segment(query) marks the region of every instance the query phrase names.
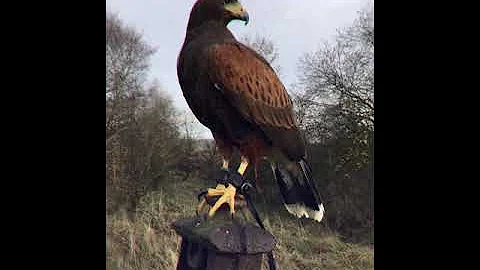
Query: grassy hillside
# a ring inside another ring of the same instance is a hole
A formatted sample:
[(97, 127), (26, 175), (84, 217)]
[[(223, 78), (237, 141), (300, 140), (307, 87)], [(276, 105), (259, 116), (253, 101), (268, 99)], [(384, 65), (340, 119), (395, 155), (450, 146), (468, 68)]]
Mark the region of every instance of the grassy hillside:
[[(170, 224), (177, 219), (193, 215), (195, 211), (196, 199), (196, 191), (200, 190), (200, 181), (189, 180), (183, 182), (171, 181), (169, 185), (156, 192), (152, 192), (143, 197), (137, 208), (135, 221), (129, 220), (125, 212), (120, 211), (107, 216), (107, 269), (111, 270), (120, 269), (125, 270), (136, 269), (175, 269), (181, 240), (171, 228)], [(260, 210), (260, 214), (264, 219), (265, 226), (274, 234), (278, 242), (275, 253), (281, 269), (297, 270), (316, 269), (328, 270), (353, 269), (373, 269), (373, 248), (344, 242), (337, 236), (326, 231), (325, 227), (309, 220), (299, 220), (289, 215), (283, 210), (265, 211)]]

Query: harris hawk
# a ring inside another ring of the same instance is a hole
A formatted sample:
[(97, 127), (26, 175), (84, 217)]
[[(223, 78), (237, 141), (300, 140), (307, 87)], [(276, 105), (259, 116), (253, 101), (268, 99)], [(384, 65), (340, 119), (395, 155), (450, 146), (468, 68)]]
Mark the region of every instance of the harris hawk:
[[(221, 168), (228, 180), (229, 166), (234, 148), (238, 149), (241, 157), (241, 162), (235, 174), (242, 176), (252, 167), (255, 171), (261, 159), (267, 159), (270, 163), (287, 211), (298, 217), (304, 216), (320, 222), (324, 214), (324, 207), (313, 180), (311, 169), (306, 160), (305, 143), (297, 126), (293, 110), (293, 104), (289, 95), (273, 69), (264, 58), (252, 49), (237, 40), (226, 26), (233, 20), (241, 20), (247, 24), (249, 19), (248, 13), (237, 0), (197, 0), (192, 9), (187, 26), (185, 39), (177, 60), (177, 74), (184, 97), (196, 118), (211, 131), (217, 147), (224, 159)], [(222, 195), (208, 213), (211, 217), (223, 203), (227, 203), (234, 214), (234, 200), (237, 188), (232, 184), (218, 184), (215, 189), (209, 189), (207, 196)]]

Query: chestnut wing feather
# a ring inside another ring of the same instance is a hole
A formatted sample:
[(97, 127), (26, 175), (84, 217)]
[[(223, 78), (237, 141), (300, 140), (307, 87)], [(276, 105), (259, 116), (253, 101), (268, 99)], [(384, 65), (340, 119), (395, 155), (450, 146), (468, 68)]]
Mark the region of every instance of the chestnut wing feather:
[(247, 121), (262, 126), (272, 127), (286, 129), (296, 129), (296, 124), (293, 112), (293, 104), (285, 88), (273, 70), (266, 61), (253, 51), (247, 47), (237, 43), (225, 43), (213, 47), (209, 52), (209, 75), (211, 82), (215, 84), (217, 89), (223, 92), (232, 105), (238, 110)]

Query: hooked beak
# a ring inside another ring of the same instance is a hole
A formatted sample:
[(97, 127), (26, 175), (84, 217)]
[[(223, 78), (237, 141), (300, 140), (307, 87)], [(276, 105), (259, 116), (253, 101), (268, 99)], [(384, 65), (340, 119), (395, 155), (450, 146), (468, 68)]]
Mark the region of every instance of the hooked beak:
[(229, 3), (225, 4), (225, 9), (229, 11), (232, 15), (234, 19), (237, 19), (245, 22), (245, 25), (247, 25), (249, 21), (249, 15), (248, 13), (239, 2), (235, 2), (233, 3)]
[(245, 22), (245, 25), (247, 25), (249, 21), (249, 14), (245, 11), (239, 18), (239, 20), (241, 20)]

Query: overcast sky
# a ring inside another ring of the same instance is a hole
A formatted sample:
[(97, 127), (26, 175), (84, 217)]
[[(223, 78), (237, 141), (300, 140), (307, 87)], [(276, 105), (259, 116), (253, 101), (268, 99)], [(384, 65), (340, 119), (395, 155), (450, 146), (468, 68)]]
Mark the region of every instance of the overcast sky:
[[(303, 53), (314, 51), (324, 40), (333, 40), (336, 33), (336, 29), (348, 26), (353, 22), (360, 10), (374, 0), (244, 0), (240, 2), (248, 12), (250, 16), (249, 24), (245, 26), (243, 22), (235, 21), (229, 24), (229, 28), (237, 38), (247, 35), (254, 36), (258, 34), (265, 36), (272, 40), (278, 49), (279, 55), (278, 63), (281, 67), (281, 78), (287, 89), (296, 80), (298, 59)], [(157, 53), (151, 58), (151, 79), (156, 78), (164, 89), (166, 89), (178, 108), (183, 110), (187, 109), (187, 105), (182, 96), (176, 73), (176, 60), (185, 36), (186, 26), (191, 8), (197, 0), (107, 0), (107, 10), (116, 13), (127, 24), (142, 32), (146, 41), (157, 49)]]

